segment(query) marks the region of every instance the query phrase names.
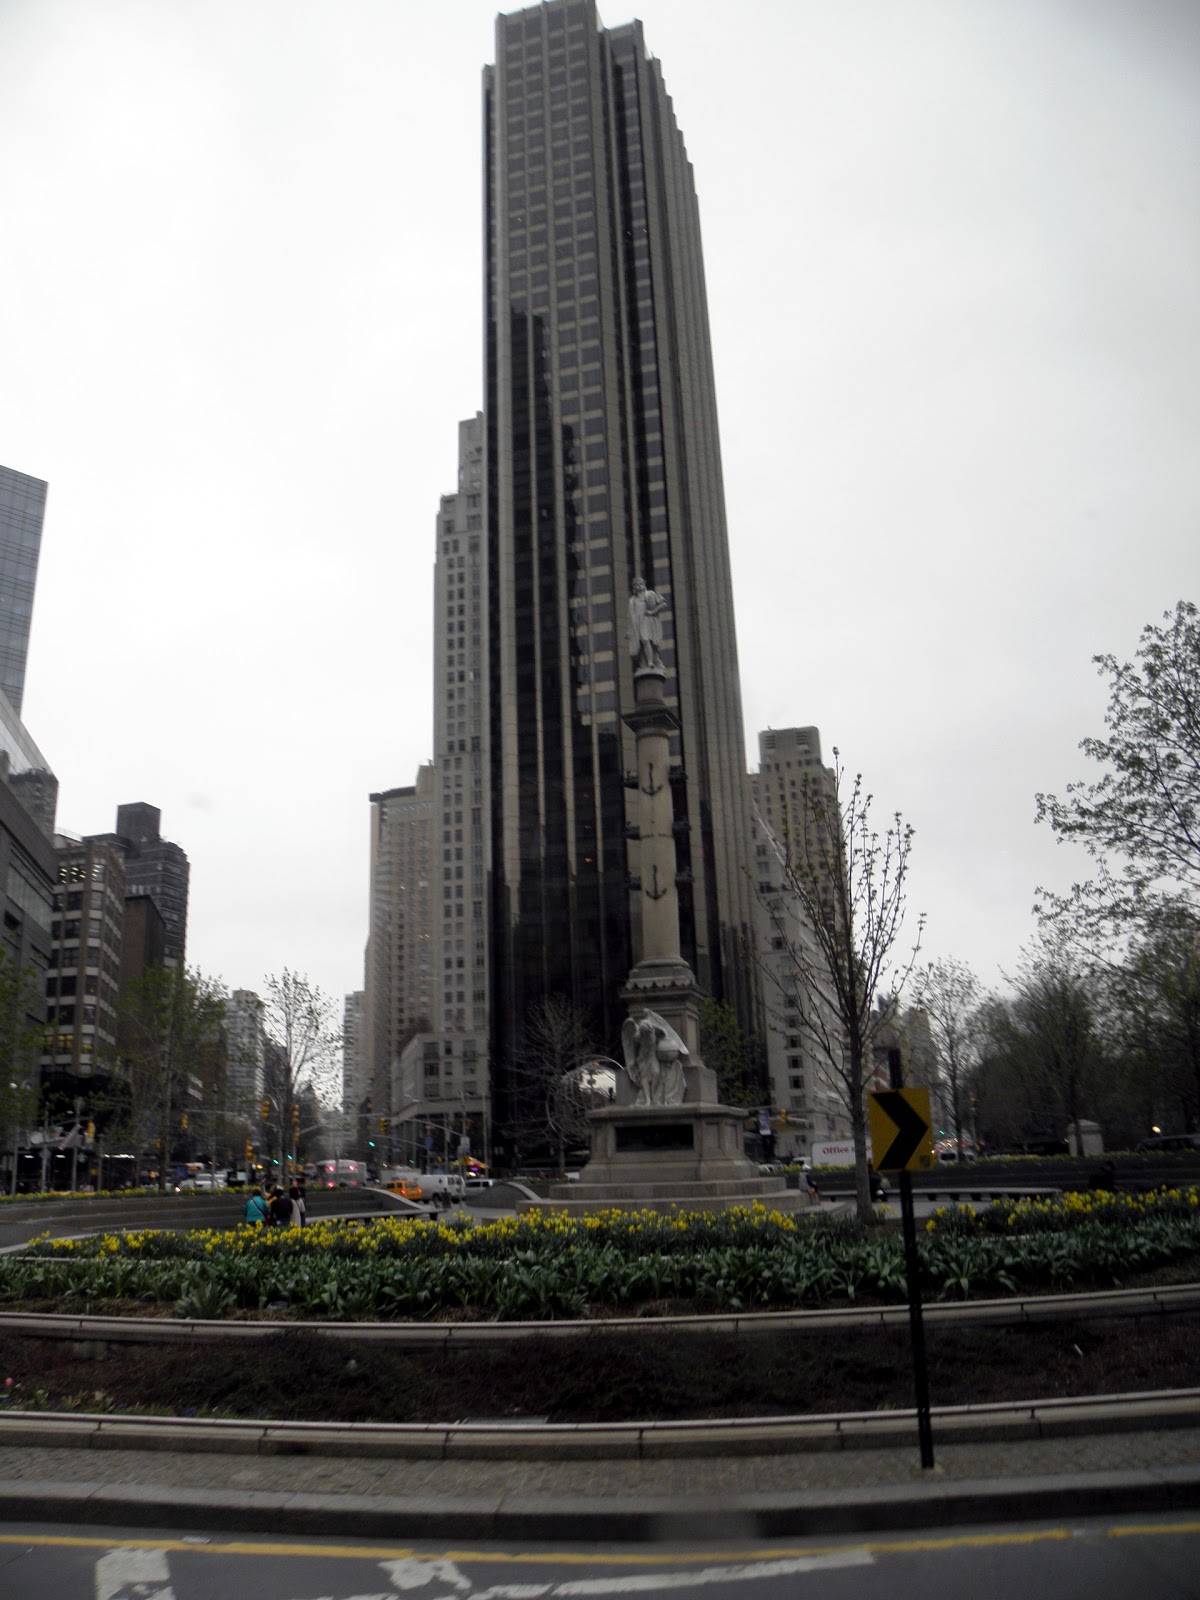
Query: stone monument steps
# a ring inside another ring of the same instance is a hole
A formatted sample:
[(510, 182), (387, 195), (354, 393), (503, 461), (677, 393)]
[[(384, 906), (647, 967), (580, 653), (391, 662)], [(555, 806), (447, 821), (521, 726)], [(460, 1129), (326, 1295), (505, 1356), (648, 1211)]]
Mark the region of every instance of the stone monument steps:
[(663, 1199), (704, 1201), (710, 1199), (773, 1200), (788, 1192), (783, 1184), (770, 1178), (727, 1178), (710, 1180), (663, 1177), (653, 1181), (630, 1181), (619, 1185), (578, 1183), (552, 1185), (550, 1189), (550, 1196), (556, 1200), (607, 1201), (616, 1189), (623, 1198), (652, 1200)]

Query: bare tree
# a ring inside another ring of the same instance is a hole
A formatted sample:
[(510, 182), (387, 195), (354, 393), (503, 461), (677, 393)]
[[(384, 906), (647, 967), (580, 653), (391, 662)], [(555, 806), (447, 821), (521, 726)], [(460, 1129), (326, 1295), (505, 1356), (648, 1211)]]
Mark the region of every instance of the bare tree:
[(591, 1103), (584, 1079), (577, 1069), (598, 1051), (587, 1015), (562, 995), (550, 995), (532, 1007), (526, 1016), (521, 1045), (513, 1062), (511, 1119), (508, 1132), (515, 1150), (541, 1142), (556, 1146), (560, 1168), (565, 1167), (567, 1151), (587, 1139), (587, 1112)]
[(949, 1098), (959, 1162), (963, 1157), (963, 1111), (970, 1080), (978, 1061), (977, 1038), (977, 1017), (982, 996), (978, 981), (968, 964), (951, 958), (926, 964), (915, 976), (915, 1002), (927, 1015), (932, 1039), (937, 1052), (939, 1075)]
[(768, 909), (798, 993), (804, 1028), (829, 1063), (846, 1104), (856, 1151), (856, 1191), (859, 1216), (865, 1221), (873, 1216), (868, 1168), (865, 1092), (873, 1066), (873, 1042), (886, 1016), (892, 1014), (918, 954), (924, 919), (920, 916), (912, 949), (899, 958), (896, 954), (906, 911), (905, 886), (914, 830), (896, 813), (882, 836), (872, 824), (872, 797), (859, 774), (845, 793), (846, 773), (834, 748), (834, 769), (804, 774), (804, 824), (775, 843), (787, 893), (770, 895)]
[(274, 1107), (280, 1151), (294, 1147), (293, 1126), (299, 1111), (302, 1092), (306, 1087), (326, 1106), (341, 1105), (340, 1056), (342, 1032), (335, 1003), (305, 976), (284, 967), (282, 973), (264, 978), (263, 1030), (274, 1049), (267, 1051), (268, 1091)]

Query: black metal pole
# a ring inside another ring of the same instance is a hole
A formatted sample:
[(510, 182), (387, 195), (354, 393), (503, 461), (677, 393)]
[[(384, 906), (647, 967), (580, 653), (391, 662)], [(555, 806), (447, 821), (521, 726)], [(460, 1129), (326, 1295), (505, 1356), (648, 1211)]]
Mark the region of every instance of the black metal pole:
[[(923, 1470), (934, 1467), (934, 1457), (929, 1398), (927, 1362), (925, 1346), (915, 1223), (910, 1172), (903, 1170), (898, 1173), (910, 1323), (910, 1332), (914, 1372), (914, 1385), (921, 1463)], [(902, 1056), (898, 1048), (889, 1048), (888, 1055), (890, 1085), (894, 1090), (903, 1088)]]
[(921, 1464), (923, 1468), (932, 1468), (934, 1464), (926, 1352), (925, 1348), (918, 1257), (912, 1194), (911, 1177), (908, 1171), (899, 1173), (902, 1224), (910, 1318), (910, 1330), (914, 1371), (914, 1382)]

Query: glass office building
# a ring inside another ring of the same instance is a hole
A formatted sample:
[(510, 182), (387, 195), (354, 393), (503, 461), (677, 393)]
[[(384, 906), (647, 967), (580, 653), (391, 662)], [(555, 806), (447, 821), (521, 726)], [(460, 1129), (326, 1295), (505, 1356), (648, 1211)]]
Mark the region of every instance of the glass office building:
[(19, 717), (21, 710), (36, 577), (47, 492), (47, 483), (0, 465), (0, 688)]
[(553, 0), (497, 20), (495, 65), (485, 70), (486, 454), (493, 1043), (496, 1054), (498, 1115), (503, 1116), (503, 1073), (532, 1004), (561, 994), (592, 1017), (603, 1047), (615, 1054), (623, 1008), (619, 994), (640, 949), (639, 888), (631, 876), (637, 821), (634, 739), (621, 720), (634, 703), (626, 602), (637, 575), (670, 601), (663, 648), (669, 701), (679, 720), (671, 771), (683, 951), (704, 991), (731, 1000), (749, 1025), (754, 1022), (745, 748), (717, 420), (698, 210), (690, 165), (658, 62), (647, 54), (640, 23), (604, 30), (592, 0)]

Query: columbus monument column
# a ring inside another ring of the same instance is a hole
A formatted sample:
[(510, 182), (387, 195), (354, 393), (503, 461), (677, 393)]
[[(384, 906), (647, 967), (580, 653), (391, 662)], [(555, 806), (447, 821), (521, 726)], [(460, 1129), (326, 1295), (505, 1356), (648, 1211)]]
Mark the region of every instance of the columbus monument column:
[(634, 707), (623, 718), (637, 739), (637, 868), (630, 890), (641, 897), (642, 952), (621, 994), (629, 1010), (620, 1034), (625, 1070), (617, 1074), (615, 1101), (590, 1112), (591, 1157), (578, 1182), (551, 1186), (547, 1202), (532, 1200), (521, 1209), (548, 1207), (578, 1214), (598, 1209), (725, 1209), (760, 1202), (783, 1211), (795, 1210), (808, 1199), (778, 1176), (766, 1176), (743, 1154), (744, 1109), (719, 1104), (715, 1073), (701, 1064), (699, 1042), (700, 993), (690, 966), (681, 956), (671, 789), (669, 779), (670, 739), (679, 722), (665, 699), (666, 670), (660, 654), (664, 600), (637, 578), (629, 601), (630, 649), (634, 662)]
[(645, 1085), (637, 1083), (638, 1067), (631, 1064), (630, 1022), (622, 1029), (627, 1069), (640, 1102), (656, 1104), (718, 1100), (715, 1074), (702, 1066), (699, 1045), (699, 992), (691, 968), (681, 955), (672, 793), (669, 780), (670, 738), (680, 724), (665, 700), (666, 669), (659, 651), (662, 634), (660, 616), (667, 603), (637, 578), (629, 602), (630, 624), (629, 648), (634, 660), (635, 707), (623, 719), (636, 737), (638, 812), (638, 868), (633, 888), (641, 903), (642, 953), (622, 992), (633, 1025), (647, 1012), (665, 1022), (685, 1046), (678, 1058), (682, 1070), (672, 1087), (647, 1095)]

